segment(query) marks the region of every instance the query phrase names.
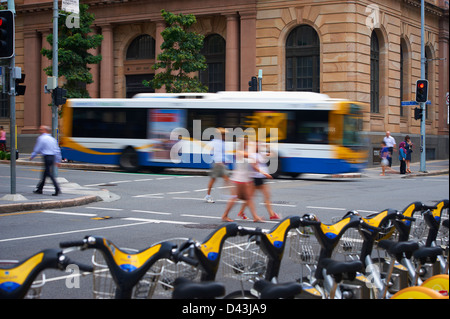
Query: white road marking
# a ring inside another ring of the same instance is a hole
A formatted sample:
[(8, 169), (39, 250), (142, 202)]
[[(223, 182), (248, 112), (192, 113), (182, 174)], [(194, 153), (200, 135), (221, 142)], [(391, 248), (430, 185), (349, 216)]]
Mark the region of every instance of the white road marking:
[(113, 208), (96, 207), (85, 207), (88, 209), (99, 210), (114, 211), (123, 211), (123, 209)]
[(45, 210), (47, 211), (42, 211), (42, 213), (51, 214), (64, 215), (68, 215), (79, 216), (94, 217), (98, 215), (96, 214), (83, 213), (67, 212), (57, 211), (53, 211)]
[(212, 216), (198, 215), (186, 214), (182, 214), (179, 216), (188, 217), (200, 218), (217, 219), (221, 219), (221, 217), (216, 216)]
[(154, 198), (152, 197), (159, 198), (164, 198), (164, 193), (157, 193), (153, 194), (150, 194), (136, 195), (132, 197), (137, 198), (145, 198), (150, 197)]
[(313, 209), (317, 209), (332, 210), (336, 210), (343, 211), (347, 210), (346, 208), (342, 208), (326, 207), (320, 207), (310, 206), (306, 206), (306, 208)]
[(136, 210), (132, 210), (132, 212), (143, 213), (148, 214), (165, 215), (172, 215), (172, 213), (160, 212), (152, 211)]
[(178, 224), (182, 225), (193, 224), (197, 224), (199, 223), (180, 221), (166, 220), (150, 219), (136, 218), (130, 217), (128, 218), (124, 218), (121, 220), (132, 221), (145, 222), (159, 224), (159, 223), (170, 224)]
[(85, 229), (74, 230), (70, 231), (53, 233), (44, 234), (28, 236), (12, 238), (2, 239), (0, 239), (0, 242), (18, 241), (21, 240), (30, 239), (41, 238), (57, 236), (79, 233), (86, 233), (96, 231), (109, 229), (120, 228), (136, 226), (153, 223), (153, 221), (149, 220), (144, 221), (144, 219), (142, 222), (136, 223), (121, 225), (108, 226), (95, 228)]

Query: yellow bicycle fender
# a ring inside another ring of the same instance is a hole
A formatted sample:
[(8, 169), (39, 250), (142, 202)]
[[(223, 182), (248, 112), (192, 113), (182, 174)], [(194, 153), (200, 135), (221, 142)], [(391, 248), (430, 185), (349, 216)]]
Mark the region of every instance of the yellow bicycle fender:
[(278, 248), (282, 246), (283, 244), (286, 232), (291, 223), (290, 219), (286, 219), (285, 221), (279, 224), (275, 230), (268, 234), (266, 234), (267, 237), (274, 247)]
[(113, 257), (116, 264), (123, 270), (127, 272), (131, 272), (139, 268), (150, 258), (157, 253), (158, 253), (162, 245), (160, 244), (155, 245), (141, 252), (134, 254), (124, 252), (118, 248), (112, 243), (104, 239), (104, 244), (110, 251)]
[(421, 286), (424, 287), (432, 289), (438, 292), (442, 295), (448, 297), (449, 285), (449, 275), (439, 274), (441, 275), (436, 275), (428, 279), (424, 282), (423, 282)]
[(339, 234), (342, 230), (351, 220), (351, 218), (346, 218), (332, 225), (321, 224), (321, 226), (320, 226), (322, 231), (327, 237), (332, 238), (338, 236)]
[(24, 283), (26, 279), (29, 274), (38, 264), (42, 262), (44, 254), (45, 253), (41, 252), (32, 257), (20, 265), (16, 267), (8, 269), (0, 269), (0, 289), (6, 291), (13, 291)]
[(218, 256), (219, 256), (220, 246), (224, 237), (227, 233), (227, 231), (226, 227), (221, 227), (218, 231), (214, 233), (208, 241), (202, 244), (200, 249), (205, 256), (210, 260), (214, 261), (217, 260)]
[(418, 287), (409, 287), (401, 290), (394, 295), (391, 299), (449, 299), (449, 297), (448, 296), (444, 296), (437, 292), (432, 289), (420, 286), (416, 286)]

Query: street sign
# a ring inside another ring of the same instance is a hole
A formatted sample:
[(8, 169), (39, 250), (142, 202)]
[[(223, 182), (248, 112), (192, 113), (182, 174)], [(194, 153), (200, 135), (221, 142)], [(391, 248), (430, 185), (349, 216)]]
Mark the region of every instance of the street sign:
[(62, 0), (62, 4), (61, 9), (63, 11), (79, 14), (79, 0)]

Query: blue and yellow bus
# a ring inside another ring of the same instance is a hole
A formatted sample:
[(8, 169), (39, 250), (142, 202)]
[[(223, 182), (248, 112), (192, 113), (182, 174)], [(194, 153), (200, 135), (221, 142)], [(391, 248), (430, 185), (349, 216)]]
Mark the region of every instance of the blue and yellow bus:
[[(264, 92), (253, 92), (182, 93), (178, 94), (139, 94), (130, 99), (69, 99), (63, 108), (61, 145), (63, 157), (73, 161), (118, 165), (128, 171), (136, 171), (142, 167), (147, 167), (157, 173), (166, 168), (191, 168), (206, 169), (210, 167), (211, 162), (205, 154), (210, 154), (211, 134), (204, 134), (210, 128), (224, 128), (233, 132), (251, 129), (258, 130), (265, 129), (267, 142), (274, 142), (273, 137), (267, 133), (276, 128), (277, 134), (276, 138), (278, 162), (276, 174), (296, 176), (302, 173), (325, 174), (333, 174), (357, 172), (365, 167), (367, 160), (367, 151), (361, 138), (363, 106), (357, 103), (340, 99), (333, 99), (323, 94), (304, 92)], [(228, 140), (226, 148), (228, 153), (233, 153), (235, 140)], [(174, 146), (182, 142), (184, 147), (176, 147), (176, 161), (173, 157)]]

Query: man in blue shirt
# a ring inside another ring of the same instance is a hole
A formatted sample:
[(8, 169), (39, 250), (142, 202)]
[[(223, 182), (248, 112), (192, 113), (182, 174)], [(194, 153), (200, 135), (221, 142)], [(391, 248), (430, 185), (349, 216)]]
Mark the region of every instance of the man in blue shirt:
[(43, 174), (41, 180), (33, 192), (37, 194), (42, 194), (45, 183), (46, 178), (49, 177), (52, 181), (55, 188), (55, 192), (52, 196), (57, 196), (61, 192), (56, 180), (53, 175), (53, 166), (56, 165), (58, 166), (61, 161), (61, 152), (56, 140), (49, 134), (50, 130), (51, 129), (47, 126), (44, 125), (40, 127), (40, 132), (41, 134), (38, 138), (35, 146), (30, 158), (31, 161), (34, 158), (39, 154), (43, 155), (45, 168)]

